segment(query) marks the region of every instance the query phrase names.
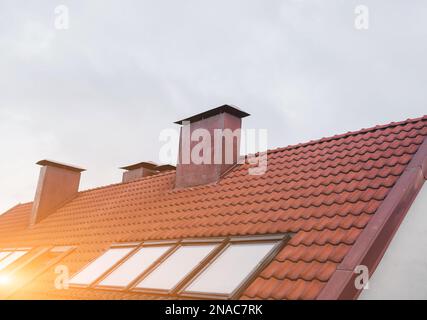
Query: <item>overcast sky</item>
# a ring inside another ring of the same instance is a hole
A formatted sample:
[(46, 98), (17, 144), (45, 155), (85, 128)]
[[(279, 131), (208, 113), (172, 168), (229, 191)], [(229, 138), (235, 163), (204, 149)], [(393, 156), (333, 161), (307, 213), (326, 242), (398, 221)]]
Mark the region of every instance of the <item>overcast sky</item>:
[[(121, 175), (119, 166), (146, 160), (157, 161), (161, 144), (158, 139), (161, 129), (176, 127), (171, 122), (225, 103), (233, 104), (252, 114), (243, 121), (246, 128), (268, 128), (269, 148), (279, 147), (371, 126), (420, 116), (427, 113), (427, 1), (391, 1), (257, 0), (205, 1), (197, 0), (143, 1), (113, 0), (32, 1), (0, 0), (0, 212), (20, 202), (33, 201), (39, 170), (34, 162), (46, 158), (76, 164), (89, 169), (83, 174), (81, 189), (119, 182)], [(369, 30), (358, 30), (354, 27), (355, 7), (362, 4), (369, 8)], [(55, 30), (55, 8), (62, 3), (69, 8), (69, 29)]]

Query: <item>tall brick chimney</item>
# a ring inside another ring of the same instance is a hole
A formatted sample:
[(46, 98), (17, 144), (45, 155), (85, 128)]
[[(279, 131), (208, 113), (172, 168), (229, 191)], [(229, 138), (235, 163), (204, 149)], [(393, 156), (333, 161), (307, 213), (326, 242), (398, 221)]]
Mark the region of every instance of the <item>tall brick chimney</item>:
[(85, 169), (57, 162), (46, 160), (42, 160), (36, 163), (41, 166), (39, 179), (30, 219), (30, 225), (34, 225), (74, 198), (77, 195), (79, 187), (81, 172), (85, 171)]
[(224, 173), (238, 161), (240, 146), (240, 134), (242, 119), (250, 114), (230, 105), (224, 105), (176, 122), (175, 123), (181, 125), (179, 152), (176, 170), (176, 180), (175, 184), (176, 188), (182, 188), (189, 187), (217, 182)]

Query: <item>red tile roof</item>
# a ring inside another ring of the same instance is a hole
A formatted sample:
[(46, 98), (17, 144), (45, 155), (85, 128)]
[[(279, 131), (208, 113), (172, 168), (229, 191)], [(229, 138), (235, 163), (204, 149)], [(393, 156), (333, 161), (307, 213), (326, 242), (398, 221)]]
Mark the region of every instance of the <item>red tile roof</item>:
[[(19, 205), (0, 217), (0, 247), (10, 247), (56, 245), (77, 245), (77, 249), (63, 261), (73, 273), (79, 270), (90, 260), (98, 256), (113, 243), (180, 238), (250, 235), (292, 232), (293, 237), (274, 259), (247, 288), (242, 297), (246, 299), (313, 299), (317, 297), (360, 235), (423, 142), (427, 133), (427, 116), (354, 132), (269, 151), (267, 173), (259, 176), (248, 175), (249, 164), (238, 165), (215, 184), (174, 190), (174, 170), (132, 182), (117, 184), (81, 192), (76, 198), (33, 227), (27, 228), (32, 203)], [(144, 299), (153, 298), (140, 293), (113, 292), (77, 289), (57, 290), (53, 288), (52, 272), (45, 274), (16, 294), (16, 298)]]

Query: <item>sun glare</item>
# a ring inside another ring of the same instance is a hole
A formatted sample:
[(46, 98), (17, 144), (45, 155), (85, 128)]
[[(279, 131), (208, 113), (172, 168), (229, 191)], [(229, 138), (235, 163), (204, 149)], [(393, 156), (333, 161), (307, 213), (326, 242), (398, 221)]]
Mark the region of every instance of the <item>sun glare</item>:
[(3, 286), (9, 284), (11, 282), (11, 278), (9, 276), (5, 275), (1, 275), (0, 278), (0, 286)]

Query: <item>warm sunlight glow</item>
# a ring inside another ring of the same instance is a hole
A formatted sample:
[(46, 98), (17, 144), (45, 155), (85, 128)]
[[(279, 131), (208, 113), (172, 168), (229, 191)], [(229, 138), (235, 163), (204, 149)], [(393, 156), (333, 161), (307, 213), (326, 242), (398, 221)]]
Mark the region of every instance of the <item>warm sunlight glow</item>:
[(0, 286), (8, 285), (11, 281), (11, 278), (9, 276), (5, 275), (1, 275), (0, 278)]

